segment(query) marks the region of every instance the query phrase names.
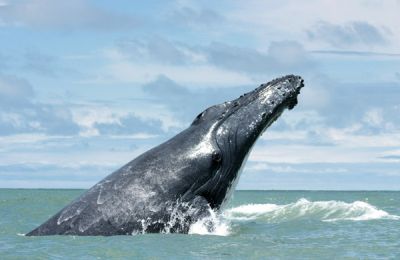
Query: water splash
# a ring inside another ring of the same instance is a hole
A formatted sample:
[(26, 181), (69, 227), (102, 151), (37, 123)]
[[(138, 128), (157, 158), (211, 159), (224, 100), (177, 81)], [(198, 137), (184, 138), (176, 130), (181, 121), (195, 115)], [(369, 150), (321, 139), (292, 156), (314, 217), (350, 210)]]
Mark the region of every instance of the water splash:
[[(326, 222), (341, 221), (363, 221), (380, 219), (395, 220), (400, 220), (400, 216), (390, 214), (366, 202), (360, 201), (356, 201), (349, 203), (341, 201), (312, 201), (302, 198), (295, 202), (281, 205), (275, 204), (247, 204), (225, 210), (221, 213), (218, 213), (209, 208), (207, 215), (189, 226), (188, 234), (205, 235), (227, 236), (232, 234), (232, 226), (234, 222), (253, 221), (261, 221), (271, 223), (280, 223), (298, 220), (314, 220)], [(186, 207), (186, 211), (177, 210), (171, 212), (171, 219), (166, 223), (162, 233), (172, 233), (172, 229), (180, 226), (184, 227), (187, 222), (187, 217), (192, 214), (196, 215), (195, 209), (188, 205), (180, 203)], [(143, 222), (143, 232), (139, 233), (146, 233), (147, 225), (152, 223)]]
[(400, 220), (400, 216), (392, 215), (385, 211), (379, 209), (372, 205), (362, 201), (356, 201), (351, 203), (347, 203), (342, 201), (310, 201), (303, 198), (295, 202), (286, 205), (268, 204), (249, 204), (240, 206), (226, 210), (223, 214), (223, 218), (233, 221), (262, 220), (275, 223), (300, 219), (314, 219), (324, 221), (363, 221), (377, 219), (385, 219)]
[(209, 211), (210, 215), (192, 224), (189, 229), (189, 234), (207, 235), (228, 236), (231, 232), (229, 222), (225, 220), (210, 208)]

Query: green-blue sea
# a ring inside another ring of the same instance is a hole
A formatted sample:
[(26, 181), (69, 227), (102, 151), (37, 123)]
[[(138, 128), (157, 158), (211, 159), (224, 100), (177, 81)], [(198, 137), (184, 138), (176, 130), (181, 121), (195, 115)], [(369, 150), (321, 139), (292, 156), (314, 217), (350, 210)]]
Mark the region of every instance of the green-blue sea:
[(0, 190), (0, 259), (179, 259), (400, 259), (400, 192), (380, 191), (236, 191), (233, 198), (222, 213), (215, 218), (217, 229), (210, 234), (199, 225), (191, 227), (191, 234), (141, 234), (130, 236), (96, 237), (61, 236), (27, 237), (23, 235), (43, 222), (84, 191), (81, 190), (1, 189)]

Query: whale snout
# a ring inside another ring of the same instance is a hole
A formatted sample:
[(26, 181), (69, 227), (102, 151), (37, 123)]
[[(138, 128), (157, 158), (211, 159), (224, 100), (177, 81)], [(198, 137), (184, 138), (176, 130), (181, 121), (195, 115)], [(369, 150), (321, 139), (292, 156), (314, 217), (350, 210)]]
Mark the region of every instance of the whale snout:
[(288, 109), (292, 109), (297, 103), (297, 97), (301, 90), (304, 86), (304, 80), (300, 76), (292, 75), (288, 75), (283, 77), (276, 79), (268, 83), (263, 84), (258, 88), (256, 89), (255, 93), (258, 93), (258, 98), (261, 104), (267, 104), (266, 110), (282, 105), (288, 108)]
[(290, 75), (288, 79), (289, 83), (289, 88), (292, 88), (292, 92), (291, 90), (289, 94), (289, 98), (287, 101), (288, 106), (287, 106), (290, 111), (292, 109), (297, 105), (298, 101), (297, 97), (300, 92), (301, 88), (305, 87), (304, 86), (304, 79), (299, 76)]
[(289, 83), (294, 84), (296, 89), (304, 87), (304, 79), (302, 79), (302, 77), (294, 75), (289, 75), (288, 77), (287, 75)]
[(298, 91), (302, 88), (304, 87), (304, 80), (302, 77), (295, 75), (288, 75), (278, 79), (277, 78), (273, 85), (275, 85), (276, 88), (281, 89), (285, 89), (288, 91)]

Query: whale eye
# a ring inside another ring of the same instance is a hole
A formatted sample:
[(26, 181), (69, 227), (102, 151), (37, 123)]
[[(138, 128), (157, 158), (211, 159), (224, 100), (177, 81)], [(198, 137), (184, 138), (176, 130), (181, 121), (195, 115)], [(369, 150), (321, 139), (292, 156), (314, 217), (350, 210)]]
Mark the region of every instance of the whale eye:
[(220, 152), (214, 151), (212, 155), (212, 159), (214, 163), (220, 163), (222, 160), (222, 156)]

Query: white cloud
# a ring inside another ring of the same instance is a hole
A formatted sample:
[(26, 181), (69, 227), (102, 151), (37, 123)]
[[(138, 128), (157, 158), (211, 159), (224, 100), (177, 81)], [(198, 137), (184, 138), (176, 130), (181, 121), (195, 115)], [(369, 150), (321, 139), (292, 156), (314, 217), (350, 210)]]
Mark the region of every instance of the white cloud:
[(137, 133), (129, 135), (113, 135), (109, 136), (109, 138), (114, 139), (123, 139), (127, 140), (132, 139), (151, 139), (157, 137), (158, 137), (158, 135), (146, 133), (144, 132), (141, 132)]
[(152, 63), (131, 62), (125, 55), (114, 49), (108, 49), (105, 54), (109, 61), (108, 65), (99, 72), (99, 74), (109, 74), (114, 81), (120, 82), (143, 83), (155, 80), (160, 75), (164, 75), (180, 84), (192, 86), (226, 86), (234, 86), (248, 84), (254, 84), (254, 81), (245, 74), (222, 69), (209, 64), (187, 65), (183, 66)]
[(295, 174), (304, 173), (343, 173), (348, 172), (348, 170), (344, 168), (340, 167), (322, 168), (313, 169), (309, 168), (300, 168), (295, 166), (297, 165), (291, 165), (283, 164), (279, 165), (275, 164), (271, 164), (262, 162), (258, 162), (250, 165), (246, 167), (246, 171), (261, 171), (265, 172), (286, 173), (297, 173)]
[[(272, 163), (358, 163), (385, 162), (384, 156), (393, 155), (392, 150), (400, 146), (400, 133), (396, 132), (385, 132), (373, 135), (360, 133), (361, 124), (356, 124), (343, 128), (325, 127), (327, 126), (309, 127), (313, 129), (312, 134), (306, 130), (298, 131), (294, 130), (288, 131), (266, 131), (262, 138), (264, 144), (257, 144), (249, 158), (250, 161)], [(319, 139), (326, 140), (327, 144), (321, 145), (315, 142)], [(281, 142), (271, 142), (277, 140)]]
[(310, 55), (306, 52), (301, 44), (295, 41), (270, 42), (268, 52), (260, 52), (252, 48), (244, 48), (229, 44), (214, 42), (208, 45), (189, 45), (170, 41), (163, 38), (153, 38), (149, 39), (131, 40), (120, 41), (117, 46), (103, 50), (103, 56), (108, 64), (97, 72), (99, 80), (105, 75), (109, 75), (108, 80), (116, 82), (123, 82), (142, 83), (154, 80), (160, 75), (164, 75), (177, 83), (190, 86), (220, 87), (229, 86), (229, 87), (248, 84), (256, 85), (268, 76), (284, 73), (308, 71), (315, 65)]
[(307, 125), (307, 129), (318, 129), (324, 123), (325, 119), (325, 117), (315, 110), (304, 109), (302, 110), (295, 110), (288, 112), (287, 112), (279, 119), (281, 120), (288, 126), (293, 129), (296, 129), (297, 126), (301, 124), (306, 124)]
[(99, 7), (86, 0), (54, 1), (50, 0), (37, 0), (23, 1), (14, 1), (0, 7), (0, 21), (2, 21), (2, 26), (20, 26), (36, 28), (56, 29), (67, 30), (85, 30), (89, 29), (96, 30), (111, 30), (132, 29), (137, 23), (135, 18), (124, 14), (116, 13), (110, 11)]
[(85, 107), (73, 110), (72, 115), (73, 113), (73, 119), (82, 129), (80, 133), (81, 136), (95, 136), (100, 134), (98, 130), (95, 126), (96, 123), (101, 123), (114, 124), (121, 125), (121, 123), (118, 116), (114, 115), (116, 114), (108, 108), (96, 106), (97, 107)]
[(350, 149), (342, 147), (328, 146), (298, 145), (270, 145), (268, 146), (256, 146), (249, 158), (250, 161), (277, 163), (356, 163), (378, 161), (376, 152), (366, 149)]
[(383, 110), (380, 108), (372, 108), (365, 112), (365, 114), (363, 118), (363, 121), (369, 125), (373, 126), (374, 127), (380, 127), (382, 126), (384, 122), (383, 115)]
[(19, 128), (23, 126), (24, 124), (24, 119), (22, 115), (16, 113), (8, 112), (0, 112), (0, 122), (3, 124), (9, 125), (13, 128)]
[(0, 74), (0, 99), (3, 103), (6, 102), (15, 102), (19, 103), (20, 101), (25, 102), (27, 98), (31, 98), (34, 94), (33, 89), (29, 82), (24, 79), (15, 76), (9, 75), (4, 75)]
[[(160, 130), (167, 132), (174, 128), (182, 128), (184, 125), (174, 114), (165, 107), (163, 105), (146, 102), (138, 102), (130, 103), (129, 106), (114, 105), (106, 106), (94, 102), (90, 103), (80, 104), (71, 108), (74, 123), (80, 126), (81, 130), (79, 135), (88, 137), (101, 135), (99, 127), (101, 125), (108, 125), (114, 127), (126, 128), (133, 127), (128, 135), (137, 134), (144, 131), (150, 131), (152, 132)], [(124, 125), (125, 121), (134, 118), (136, 126), (128, 125)], [(155, 121), (159, 121), (161, 125), (152, 125), (150, 124)], [(129, 129), (127, 129), (120, 135), (124, 136)], [(107, 136), (113, 135), (110, 132)], [(140, 132), (135, 132), (138, 128)], [(149, 129), (142, 129), (146, 127)]]
[(97, 182), (96, 180), (90, 181), (73, 181), (61, 180), (57, 181), (51, 180), (34, 180), (28, 179), (30, 180), (1, 180), (0, 184), (0, 188), (39, 188), (58, 189), (56, 188), (66, 189), (70, 188), (77, 189), (86, 189), (92, 186)]
[[(27, 164), (58, 165), (59, 167), (76, 165), (80, 166), (85, 165), (113, 166), (117, 167), (122, 165), (149, 149), (152, 144), (143, 145), (124, 150), (110, 149), (101, 139), (79, 138), (75, 137), (71, 139), (63, 137), (36, 135), (13, 135), (15, 136), (5, 137), (0, 140), (0, 144), (6, 144), (9, 146), (1, 146), (0, 152), (1, 152), (1, 164), (18, 164), (23, 165)], [(115, 145), (127, 145), (133, 141), (139, 141), (144, 139), (108, 139), (107, 142), (113, 141)], [(87, 147), (83, 145), (86, 141), (96, 145)], [(15, 140), (19, 138), (23, 138), (26, 140)]]
[(382, 45), (386, 45), (386, 33), (381, 29), (374, 26), (367, 22), (359, 21), (355, 21), (349, 22), (344, 25), (336, 25), (321, 21), (320, 21), (311, 29), (307, 31), (308, 36), (310, 40), (324, 41), (333, 46), (341, 48), (346, 47), (351, 47), (363, 45), (365, 46)]
[(370, 46), (360, 46), (365, 50), (379, 50), (389, 52), (399, 52), (400, 29), (398, 25), (398, 14), (399, 6), (396, 0), (381, 1), (373, 6), (362, 0), (349, 1), (341, 0), (337, 1), (321, 0), (306, 1), (288, 0), (276, 2), (274, 1), (255, 1), (237, 2), (235, 7), (228, 10), (225, 15), (232, 25), (232, 30), (236, 30), (241, 32), (250, 34), (254, 37), (259, 40), (260, 45), (270, 41), (286, 39), (297, 40), (304, 44), (307, 49), (317, 49), (330, 47), (330, 45), (322, 42), (316, 42), (308, 40), (305, 32), (311, 29), (316, 24), (321, 21), (336, 25), (342, 25), (354, 21), (366, 21), (376, 27), (381, 29), (389, 39), (388, 45)]
[(182, 26), (188, 26), (192, 28), (199, 29), (205, 29), (210, 30), (212, 27), (220, 25), (225, 22), (224, 16), (214, 10), (207, 8), (201, 7), (198, 3), (185, 1), (185, 2), (180, 1), (176, 1), (172, 6), (171, 10), (167, 11), (167, 17), (166, 22), (177, 23)]
[(69, 139), (73, 137), (69, 136), (58, 136), (52, 135), (52, 136), (41, 134), (16, 134), (14, 135), (0, 136), (0, 146), (5, 147), (9, 147), (18, 144), (25, 144), (42, 142), (42, 141), (54, 139), (61, 139), (59, 138), (65, 139)]

